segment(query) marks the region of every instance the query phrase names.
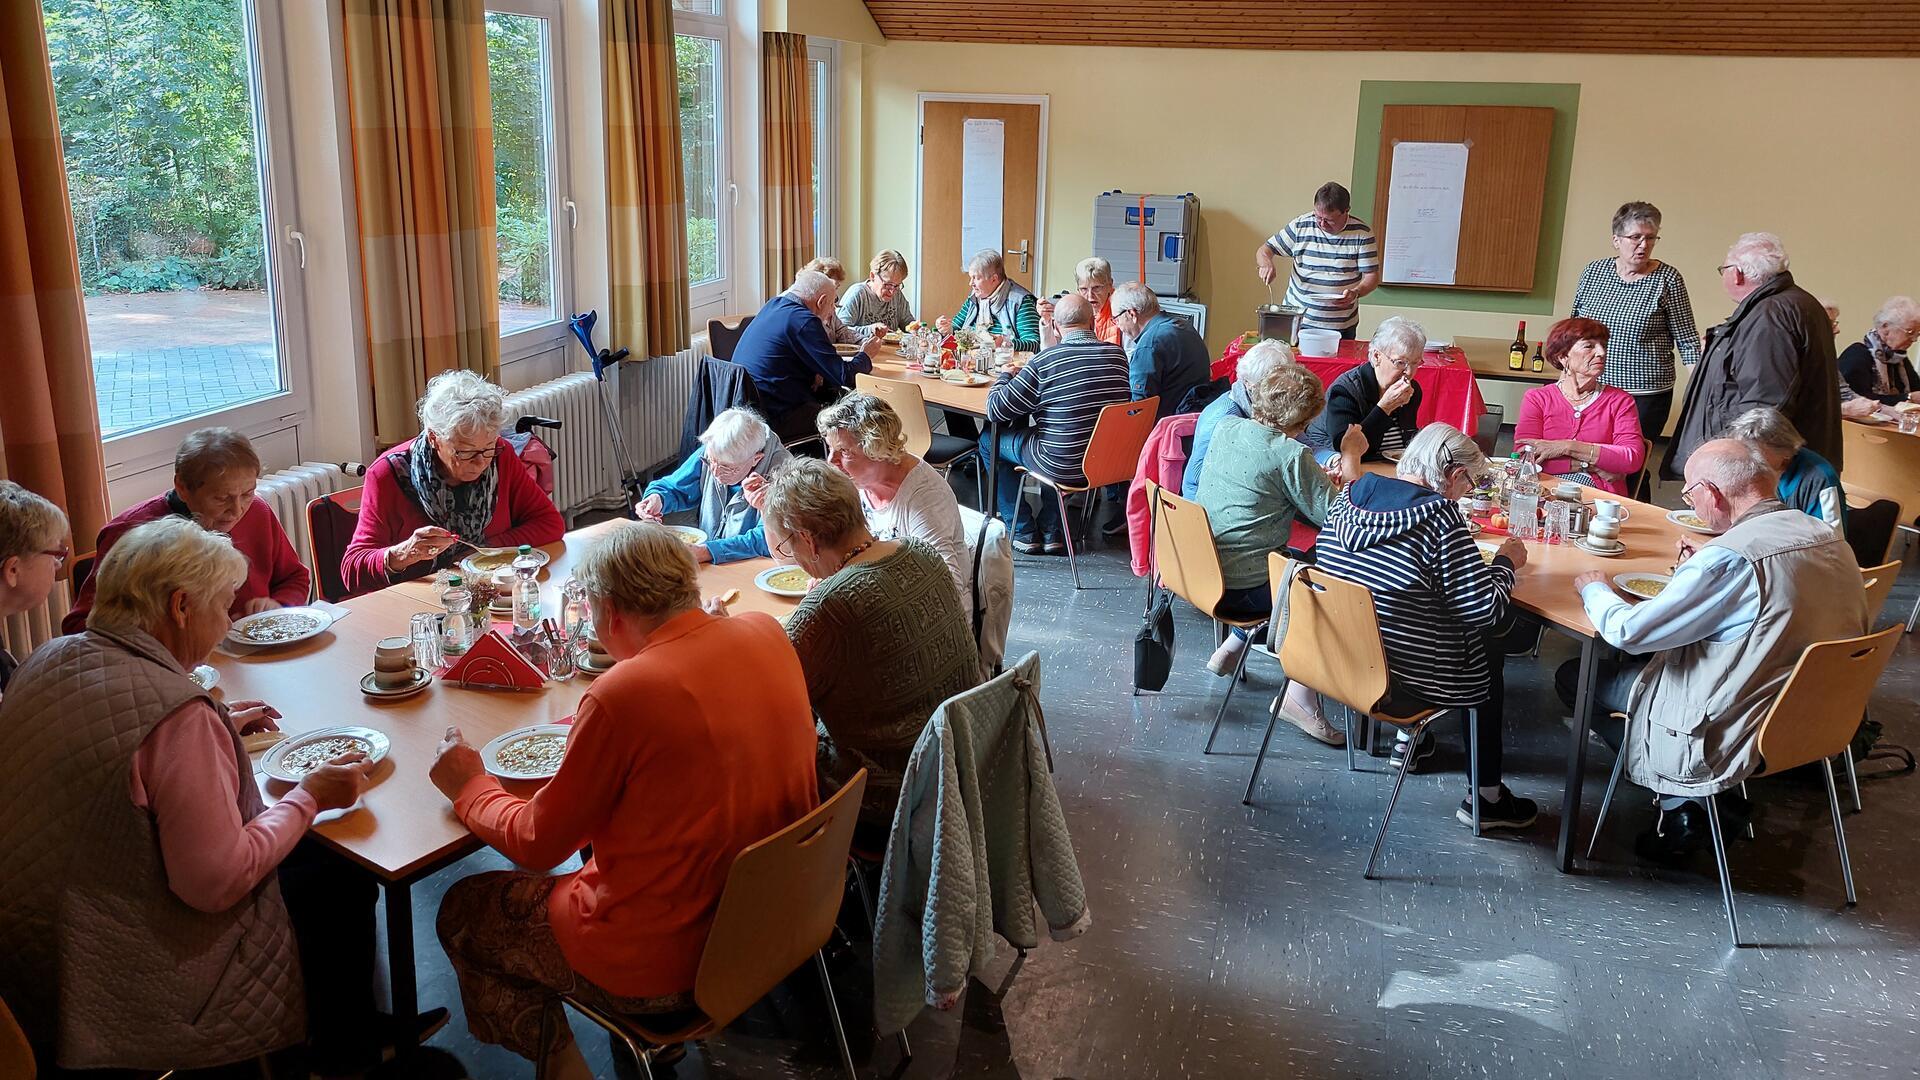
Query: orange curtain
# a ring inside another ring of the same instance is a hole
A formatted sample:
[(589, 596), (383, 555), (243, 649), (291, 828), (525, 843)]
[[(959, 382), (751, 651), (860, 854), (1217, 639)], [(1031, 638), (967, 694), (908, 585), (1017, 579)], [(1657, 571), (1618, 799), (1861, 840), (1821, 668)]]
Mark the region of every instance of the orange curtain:
[(0, 474), (62, 506), (69, 517), (76, 550), (89, 550), (108, 513), (91, 355), (47, 48), (38, 3), (0, 3)]
[(672, 355), (690, 344), (689, 285), (684, 181), (671, 0), (602, 0), (601, 23), (609, 248), (609, 347), (629, 347), (638, 358)]
[(499, 308), (492, 126), (483, 4), (478, 0), (344, 0), (348, 99), (376, 439), (383, 446), (409, 438), (419, 429), (414, 407), (431, 376), (462, 367), (494, 379), (499, 373)]
[(772, 296), (788, 288), (797, 272), (814, 257), (814, 213), (812, 189), (813, 138), (806, 39), (802, 34), (762, 33), (763, 260), (765, 295)]

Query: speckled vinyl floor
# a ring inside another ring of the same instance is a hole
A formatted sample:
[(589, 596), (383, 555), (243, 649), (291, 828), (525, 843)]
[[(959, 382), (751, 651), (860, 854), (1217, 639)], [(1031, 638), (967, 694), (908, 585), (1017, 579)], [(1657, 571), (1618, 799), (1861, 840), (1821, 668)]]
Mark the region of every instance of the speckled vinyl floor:
[[(1256, 658), (1211, 757), (1200, 750), (1225, 684), (1204, 670), (1212, 633), (1189, 609), (1179, 618), (1176, 673), (1161, 696), (1130, 696), (1131, 641), (1143, 596), (1119, 549), (1102, 544), (1082, 560), (1083, 591), (1073, 590), (1065, 558), (1019, 557), (1011, 656), (1039, 649), (1057, 777), (1093, 910), (1093, 929), (1070, 944), (1045, 944), (1016, 966), (1007, 950), (952, 1014), (926, 1014), (911, 1028), (912, 1062), (868, 1031), (860, 958), (843, 957), (835, 972), (863, 1076), (1032, 1078), (1341, 1077), (1651, 1080), (1920, 1076), (1920, 813), (1913, 776), (1862, 781), (1866, 812), (1846, 818), (1860, 904), (1845, 909), (1823, 787), (1791, 777), (1753, 785), (1764, 808), (1757, 839), (1730, 842), (1743, 933), (1763, 947), (1731, 949), (1710, 857), (1687, 871), (1657, 871), (1636, 863), (1630, 841), (1653, 817), (1642, 792), (1625, 788), (1595, 862), (1566, 877), (1552, 867), (1568, 735), (1549, 677), (1572, 647), (1549, 632), (1540, 660), (1509, 663), (1508, 784), (1541, 804), (1540, 821), (1519, 836), (1475, 840), (1452, 814), (1464, 792), (1464, 748), (1456, 725), (1424, 774), (1410, 777), (1382, 856), (1383, 881), (1364, 881), (1362, 867), (1389, 790), (1384, 758), (1348, 772), (1345, 757), (1281, 725), (1253, 807), (1240, 802), (1275, 675)], [(832, 1077), (840, 1074), (810, 974), (663, 1077)], [(451, 1006), (457, 1018), (406, 1075), (531, 1077), (530, 1065), (466, 1035), (453, 979), (431, 930), (441, 891), (457, 877), (502, 863), (488, 852), (448, 870), (416, 890), (422, 1003)], [(1872, 706), (1892, 742), (1919, 746), (1920, 637), (1905, 639)], [(1584, 820), (1590, 825), (1613, 757), (1596, 742), (1589, 761)], [(615, 1075), (604, 1037), (577, 1020), (575, 1027), (601, 1076)], [(1887, 614), (1910, 610), (1920, 575), (1907, 574)]]

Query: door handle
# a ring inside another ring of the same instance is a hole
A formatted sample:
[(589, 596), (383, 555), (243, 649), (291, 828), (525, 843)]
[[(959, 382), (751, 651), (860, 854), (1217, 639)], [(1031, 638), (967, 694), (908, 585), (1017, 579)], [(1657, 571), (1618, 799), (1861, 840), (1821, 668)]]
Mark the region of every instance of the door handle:
[(1023, 239), (1020, 249), (1009, 249), (1004, 255), (1018, 255), (1020, 259), (1020, 273), (1025, 274), (1030, 273), (1031, 239)]

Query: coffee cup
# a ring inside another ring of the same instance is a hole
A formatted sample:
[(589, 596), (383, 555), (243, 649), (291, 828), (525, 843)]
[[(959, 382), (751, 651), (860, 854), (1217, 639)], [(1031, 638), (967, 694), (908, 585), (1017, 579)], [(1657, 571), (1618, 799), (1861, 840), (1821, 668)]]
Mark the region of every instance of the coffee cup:
[(1566, 500), (1573, 500), (1579, 498), (1581, 488), (1579, 484), (1571, 481), (1561, 481), (1555, 488), (1556, 495), (1560, 498)]
[(1625, 506), (1617, 500), (1599, 499), (1595, 501), (1595, 512), (1596, 520), (1626, 521), (1630, 513)]
[(406, 637), (389, 637), (378, 640), (374, 660), (374, 682), (383, 689), (396, 689), (411, 684), (415, 678), (413, 645), (411, 639)]
[(1617, 518), (1596, 516), (1587, 526), (1587, 535), (1590, 541), (1601, 547), (1610, 547), (1618, 540), (1620, 524)]
[(613, 663), (613, 658), (604, 645), (598, 638), (588, 638), (586, 644), (587, 657), (590, 664), (595, 667), (605, 668)]

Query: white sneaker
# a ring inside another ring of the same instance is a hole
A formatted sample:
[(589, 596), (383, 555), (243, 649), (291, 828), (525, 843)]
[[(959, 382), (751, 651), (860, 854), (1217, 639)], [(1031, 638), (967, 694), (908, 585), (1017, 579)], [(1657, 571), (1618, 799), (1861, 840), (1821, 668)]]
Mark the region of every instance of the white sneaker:
[(1248, 639), (1229, 632), (1224, 642), (1212, 654), (1207, 663), (1208, 670), (1217, 676), (1226, 677), (1233, 673), (1248, 644)]

